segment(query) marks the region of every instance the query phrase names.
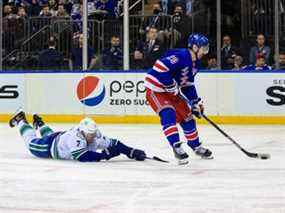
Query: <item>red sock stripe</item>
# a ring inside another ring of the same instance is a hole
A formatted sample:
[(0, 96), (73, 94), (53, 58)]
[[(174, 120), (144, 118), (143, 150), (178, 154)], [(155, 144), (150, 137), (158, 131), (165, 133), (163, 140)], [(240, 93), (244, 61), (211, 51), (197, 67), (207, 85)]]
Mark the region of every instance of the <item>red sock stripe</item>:
[(198, 137), (198, 132), (196, 131), (194, 132), (189, 134), (185, 134), (186, 139), (192, 141), (197, 139)]
[(173, 134), (177, 134), (178, 132), (178, 128), (175, 126), (171, 126), (173, 127), (169, 127), (166, 129), (164, 131), (165, 136), (167, 137)]

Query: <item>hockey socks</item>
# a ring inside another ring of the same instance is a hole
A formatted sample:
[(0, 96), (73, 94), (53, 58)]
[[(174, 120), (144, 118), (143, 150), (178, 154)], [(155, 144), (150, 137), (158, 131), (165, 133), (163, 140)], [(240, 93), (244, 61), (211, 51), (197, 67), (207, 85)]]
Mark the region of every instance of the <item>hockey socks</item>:
[(35, 130), (33, 129), (31, 125), (28, 124), (23, 120), (19, 122), (17, 126), (18, 126), (20, 133), (24, 140), (27, 148), (29, 147), (29, 144), (32, 140), (37, 138)]
[(163, 126), (163, 131), (167, 139), (171, 146), (172, 146), (176, 143), (180, 141), (178, 130), (177, 126), (174, 123), (173, 125), (169, 125)]
[(174, 144), (180, 141), (177, 125), (176, 127), (176, 116), (175, 111), (171, 108), (167, 108), (163, 110), (159, 113), (159, 114), (161, 121), (162, 128), (165, 136), (172, 147), (173, 147)]
[(183, 130), (185, 137), (186, 137), (188, 146), (189, 146), (194, 150), (202, 144), (199, 142), (199, 138), (198, 133), (196, 127), (196, 123), (194, 119), (191, 119), (191, 120), (180, 123), (181, 126)]
[(41, 126), (43, 127), (40, 127), (39, 131), (40, 131), (41, 136), (44, 137), (53, 133), (53, 131), (49, 126), (45, 125)]
[(28, 132), (34, 131), (31, 125), (30, 125), (23, 120), (22, 120), (18, 123), (17, 127), (18, 126), (20, 133), (22, 137), (26, 137), (24, 136), (30, 133)]

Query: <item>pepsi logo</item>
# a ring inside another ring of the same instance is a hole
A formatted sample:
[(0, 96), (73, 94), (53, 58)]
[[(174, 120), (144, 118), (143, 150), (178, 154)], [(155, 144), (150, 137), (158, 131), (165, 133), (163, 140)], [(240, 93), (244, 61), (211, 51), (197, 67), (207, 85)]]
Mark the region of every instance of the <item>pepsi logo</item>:
[(77, 96), (80, 102), (85, 105), (90, 106), (95, 106), (101, 103), (103, 100), (105, 96), (105, 87), (101, 79), (97, 77), (93, 76), (87, 76), (80, 80), (77, 86)]

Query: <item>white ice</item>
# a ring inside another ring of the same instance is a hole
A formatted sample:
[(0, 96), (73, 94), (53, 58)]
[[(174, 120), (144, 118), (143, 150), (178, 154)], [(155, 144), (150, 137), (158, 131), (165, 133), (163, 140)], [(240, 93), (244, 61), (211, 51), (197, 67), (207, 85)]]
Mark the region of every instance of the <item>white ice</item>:
[[(190, 155), (190, 164), (182, 166), (176, 165), (171, 149), (165, 141), (158, 125), (101, 125), (101, 129), (107, 136), (119, 138), (126, 144), (146, 150), (149, 156), (156, 155), (172, 162), (169, 164), (152, 161), (138, 162), (130, 160), (123, 156), (106, 162), (92, 163), (83, 163), (68, 161), (45, 160), (32, 157), (25, 148), (23, 142), (16, 129), (11, 129), (5, 124), (0, 124), (0, 212), (30, 212), (34, 213), (43, 212), (130, 213), (267, 213), (285, 213), (285, 126), (221, 126), (234, 138), (247, 149), (253, 152), (270, 153), (272, 158), (270, 160), (250, 159), (245, 155), (210, 126), (199, 126), (200, 135), (205, 145), (214, 152), (215, 160), (203, 160), (198, 158), (185, 146)], [(54, 129), (60, 130), (68, 128), (73, 124), (53, 124)]]

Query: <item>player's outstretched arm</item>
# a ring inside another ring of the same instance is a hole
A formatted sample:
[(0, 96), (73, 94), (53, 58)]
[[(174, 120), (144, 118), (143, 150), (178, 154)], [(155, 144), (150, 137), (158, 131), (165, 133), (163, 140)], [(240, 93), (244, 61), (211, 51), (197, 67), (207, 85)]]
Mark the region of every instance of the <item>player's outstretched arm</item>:
[(77, 158), (74, 159), (77, 160), (81, 162), (98, 162), (104, 159), (108, 159), (105, 157), (107, 157), (105, 153), (101, 153), (90, 151), (86, 151), (85, 153), (81, 155)]
[(133, 159), (139, 161), (144, 161), (146, 158), (146, 153), (142, 150), (133, 148), (126, 145), (119, 141), (120, 140), (114, 139), (109, 139), (111, 140), (110, 147), (109, 145), (108, 149), (112, 149), (116, 150), (120, 153), (126, 155), (128, 158)]

